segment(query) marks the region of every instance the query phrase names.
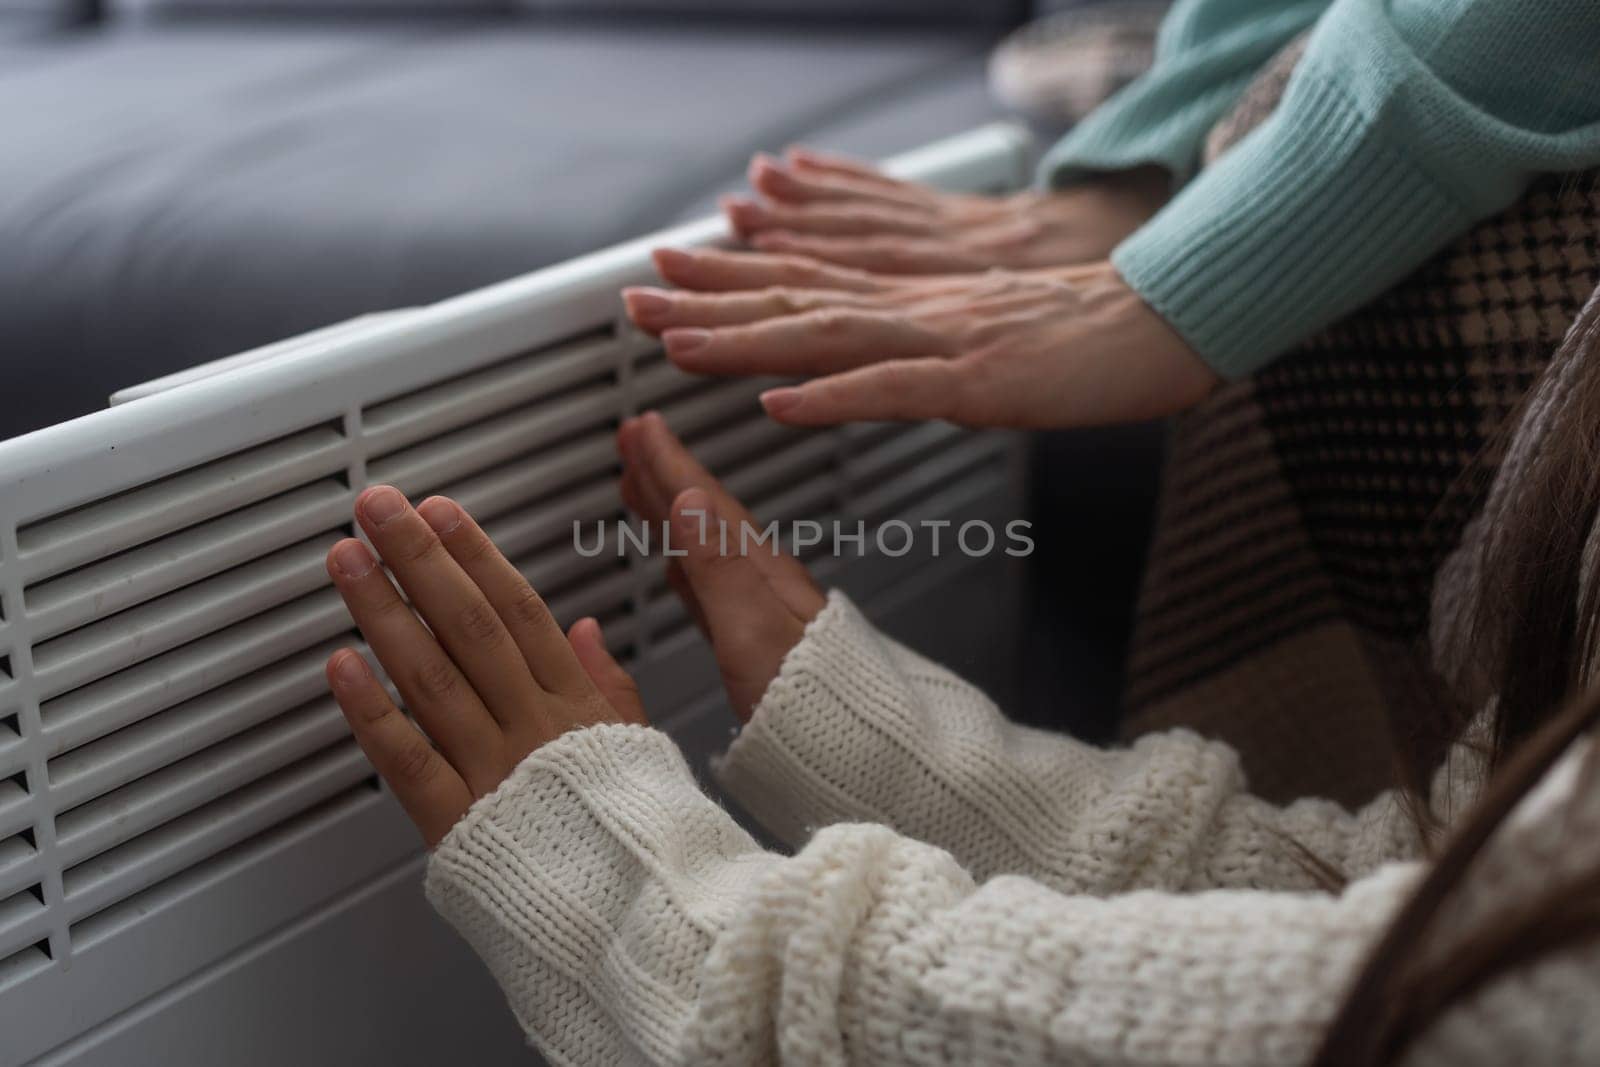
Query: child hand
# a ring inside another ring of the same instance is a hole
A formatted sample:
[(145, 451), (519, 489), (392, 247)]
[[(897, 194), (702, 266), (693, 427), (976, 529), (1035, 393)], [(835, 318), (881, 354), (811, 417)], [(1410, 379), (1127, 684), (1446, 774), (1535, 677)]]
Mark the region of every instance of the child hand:
[(364, 544), (352, 538), (329, 550), (328, 571), (361, 631), (417, 722), (406, 720), (360, 655), (348, 649), (334, 653), (327, 665), (327, 680), (360, 745), (432, 848), (477, 798), (494, 790), (526, 755), (569, 730), (602, 723), (646, 723), (636, 686), (605, 649), (595, 620), (579, 620), (565, 636), (541, 599), (458, 504), (437, 496), (414, 508), (392, 487), (379, 485), (361, 494), (355, 515), (409, 598), (408, 605)]
[[(687, 554), (669, 561), (668, 578), (713, 648), (733, 710), (741, 721), (747, 721), (790, 649), (802, 638), (806, 625), (822, 608), (826, 600), (802, 564), (768, 545), (751, 545), (747, 554), (739, 532), (743, 523), (760, 530), (753, 518), (680, 443), (658, 413), (650, 413), (624, 422), (617, 439), (625, 467), (621, 487), (624, 500), (633, 511), (652, 524), (670, 520), (672, 544)], [(718, 530), (724, 522), (728, 531), (726, 551)]]

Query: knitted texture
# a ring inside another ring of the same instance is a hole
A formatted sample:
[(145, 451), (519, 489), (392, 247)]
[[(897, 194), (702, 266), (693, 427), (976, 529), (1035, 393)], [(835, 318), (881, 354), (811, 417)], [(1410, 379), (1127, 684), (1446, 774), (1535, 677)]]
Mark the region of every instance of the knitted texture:
[(1068, 124), (1080, 121), (1109, 96), (1149, 69), (1153, 60), (1155, 40), (1168, 9), (1167, 0), (1124, 0), (1114, 5), (1088, 5), (1048, 14), (1024, 25), (999, 44), (989, 61), (989, 88), (1000, 103), (1037, 121)]
[(1062, 186), (1099, 173), (1149, 165), (1158, 165), (1172, 173), (1175, 187), (1187, 182), (1199, 170), (1201, 143), (1214, 124), (1228, 112), (1259, 70), (1287, 43), (1312, 25), (1329, 4), (1324, 0), (1176, 0), (1158, 31), (1153, 68), (1093, 111), (1047, 152), (1039, 167), (1039, 180), (1045, 185)]
[[(1104, 751), (1062, 735), (1010, 723), (986, 696), (954, 674), (877, 633), (837, 591), (725, 757), (713, 764), (720, 784), (766, 828), (790, 845), (800, 844), (811, 828), (842, 822), (875, 822), (953, 853), (977, 879), (1021, 873), (1059, 892), (1102, 895), (1136, 889), (1313, 888), (1315, 883), (1289, 842), (1299, 842), (1348, 875), (1366, 873), (1385, 860), (1414, 856), (1420, 848), (1410, 821), (1385, 794), (1353, 814), (1328, 801), (1306, 798), (1278, 808), (1250, 794), (1234, 751), (1184, 730), (1143, 736), (1126, 749)], [(1471, 788), (1471, 774), (1455, 788)]]
[[(1267, 797), (1320, 795), (1358, 804), (1392, 781), (1390, 720), (1403, 723), (1430, 666), (1429, 613), (1437, 584), (1448, 601), (1452, 582), (1435, 578), (1480, 505), (1497, 461), (1498, 433), (1600, 282), (1600, 172), (1541, 178), (1510, 208), (1476, 225), (1392, 289), (1245, 381), (1228, 384), (1175, 424), (1129, 662), (1126, 704), (1129, 736), (1184, 725), (1227, 742), (1239, 752), (1254, 789)], [(1266, 69), (1216, 130), (1208, 152), (1224, 161), (1277, 109), (1297, 43)]]
[[(1394, 285), (1472, 224), (1510, 205), (1536, 175), (1600, 165), (1600, 80), (1582, 74), (1600, 51), (1600, 15), (1589, 0), (1336, 0), (1320, 15), (1274, 115), (1185, 187), (1161, 213), (1116, 248), (1111, 260), (1126, 280), (1225, 378), (1245, 376)], [(1152, 71), (1049, 153), (1048, 176), (1057, 183), (1094, 171), (1156, 161), (1183, 177), (1197, 165), (1204, 135), (1264, 61), (1261, 45), (1276, 47), (1304, 27), (1305, 4), (1192, 0), (1174, 15), (1213, 31), (1159, 56)]]
[[(737, 796), (795, 835), (803, 822), (868, 812), (946, 840), (916, 841), (888, 826), (841, 822), (818, 829), (793, 857), (764, 852), (702, 791), (666, 735), (640, 727), (604, 726), (569, 733), (534, 754), (444, 838), (428, 864), (427, 895), (488, 963), (533, 1043), (555, 1064), (1035, 1064), (1290, 1064), (1308, 1059), (1362, 956), (1415, 884), (1420, 864), (1382, 862), (1416, 848), (1387, 800), (1353, 816), (1325, 803), (1278, 809), (1249, 798), (1227, 749), (1180, 732), (1122, 751), (1101, 751), (1007, 724), (978, 692), (874, 632), (837, 593), (789, 657), (721, 769)], [(1416, 1064), (1577, 1063), (1600, 1046), (1600, 955), (1565, 952), (1466, 1001), (1416, 1046)], [(1548, 811), (1519, 813), (1441, 927), (1445, 940), (1541, 885), (1557, 850), (1563, 870), (1600, 852), (1600, 788), (1574, 789), (1567, 770), (1538, 798)], [(1340, 895), (1301, 891), (1306, 876), (1284, 860), (1279, 834), (1288, 833), (1363, 873)], [(925, 743), (907, 737), (908, 724), (934, 735)]]

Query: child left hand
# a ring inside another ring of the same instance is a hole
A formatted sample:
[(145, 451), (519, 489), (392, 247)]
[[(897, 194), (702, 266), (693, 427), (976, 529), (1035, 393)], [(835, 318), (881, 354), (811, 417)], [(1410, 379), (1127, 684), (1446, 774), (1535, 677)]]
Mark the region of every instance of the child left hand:
[(647, 723), (636, 686), (605, 649), (596, 620), (580, 620), (564, 635), (542, 600), (458, 504), (437, 496), (415, 508), (393, 487), (379, 485), (361, 494), (355, 515), (410, 599), (406, 603), (365, 545), (351, 538), (331, 548), (326, 567), (360, 629), (417, 722), (407, 721), (360, 655), (347, 648), (332, 655), (327, 665), (327, 680), (359, 743), (432, 849), (475, 800), (495, 789), (528, 754), (567, 731), (601, 723)]

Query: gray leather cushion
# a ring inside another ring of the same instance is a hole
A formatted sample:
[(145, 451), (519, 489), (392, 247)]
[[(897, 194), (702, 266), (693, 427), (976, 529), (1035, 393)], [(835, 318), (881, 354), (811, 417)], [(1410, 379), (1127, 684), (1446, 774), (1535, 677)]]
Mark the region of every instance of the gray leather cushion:
[(1005, 0), (511, 0), (520, 9), (549, 13), (648, 13), (757, 17), (886, 19), (930, 21), (949, 20), (992, 24), (1018, 20), (1025, 5)]
[(0, 350), (7, 364), (0, 437), (99, 407), (111, 390), (375, 309), (427, 302), (614, 242), (661, 225), (741, 173), (749, 152), (864, 118), (875, 132), (839, 146), (885, 153), (971, 124), (987, 112), (981, 85), (983, 36), (807, 30), (788, 33), (444, 23), (424, 24), (177, 25), (66, 38), (0, 71), (0, 129), (7, 131), (6, 166), (0, 169)]
[[(518, 11), (542, 14), (581, 15), (651, 15), (662, 16), (820, 19), (950, 21), (991, 24), (1017, 21), (1025, 4), (1004, 0), (109, 0), (109, 9), (122, 14), (289, 11), (327, 13), (334, 11), (366, 12), (381, 9), (416, 11)], [(29, 4), (57, 3), (61, 0), (14, 0)]]

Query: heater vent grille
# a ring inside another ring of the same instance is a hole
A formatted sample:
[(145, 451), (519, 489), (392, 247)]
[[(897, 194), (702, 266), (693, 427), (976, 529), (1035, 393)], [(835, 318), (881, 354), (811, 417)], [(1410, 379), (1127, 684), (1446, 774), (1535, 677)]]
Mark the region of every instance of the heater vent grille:
[[(616, 653), (635, 665), (650, 658), (652, 637), (682, 639), (686, 618), (666, 591), (661, 560), (573, 549), (573, 523), (612, 530), (624, 518), (617, 491), (616, 427), (629, 414), (654, 405), (763, 522), (809, 520), (825, 530), (886, 517), (968, 477), (993, 478), (1009, 439), (967, 434), (945, 426), (874, 426), (805, 432), (773, 424), (761, 411), (756, 395), (771, 382), (690, 378), (673, 368), (645, 338), (609, 331), (589, 333), (358, 408), (345, 416), (26, 523), (16, 531), (22, 628), (30, 633), (31, 691), (37, 701), (38, 739), (29, 746), (16, 711), (0, 717), (0, 766), (14, 771), (0, 786), (0, 879), (0, 951), (31, 951), (55, 910), (63, 916), (65, 949), (77, 924), (371, 777), (324, 688), (322, 666), (332, 649), (360, 641), (323, 570), (326, 550), (351, 531), (348, 510), (360, 486), (388, 481), (414, 497), (437, 492), (459, 498), (566, 622), (589, 613), (601, 618)], [(31, 818), (40, 807), (28, 786), (29, 752), (48, 783), (51, 876), (61, 880), (57, 907), (47, 906)], [(0, 696), (21, 689), (0, 660)]]
[[(593, 613), (628, 667), (682, 683), (657, 689), (656, 719), (669, 722), (715, 687), (714, 676), (683, 666), (693, 629), (666, 587), (661, 559), (574, 550), (574, 528), (621, 522), (615, 432), (622, 418), (656, 408), (763, 521), (868, 522), (891, 516), (955, 513), (1015, 486), (1013, 438), (937, 427), (874, 426), (801, 433), (769, 422), (755, 397), (770, 382), (686, 377), (665, 360), (656, 344), (619, 323), (618, 288), (651, 278), (645, 243), (349, 330), (323, 331), (272, 359), (235, 361), (229, 369), (0, 446), (0, 1034), (0, 1067), (32, 1058), (414, 856), (419, 844), (350, 738), (321, 674), (332, 649), (361, 644), (323, 569), (327, 547), (351, 533), (350, 507), (362, 488), (387, 481), (414, 498), (441, 492), (462, 501), (566, 623)], [(1010, 184), (1021, 174), (1013, 136), (992, 134), (954, 152), (957, 180), (968, 187)], [(311, 867), (275, 859), (307, 848), (331, 849), (338, 861)], [(659, 240), (705, 242), (714, 232), (703, 224)], [(199, 914), (212, 916), (202, 937), (188, 928)]]

